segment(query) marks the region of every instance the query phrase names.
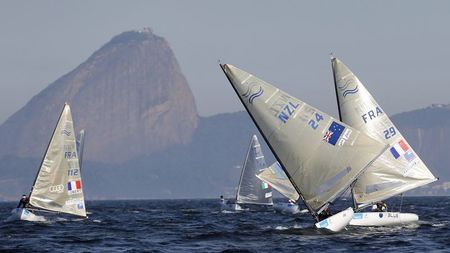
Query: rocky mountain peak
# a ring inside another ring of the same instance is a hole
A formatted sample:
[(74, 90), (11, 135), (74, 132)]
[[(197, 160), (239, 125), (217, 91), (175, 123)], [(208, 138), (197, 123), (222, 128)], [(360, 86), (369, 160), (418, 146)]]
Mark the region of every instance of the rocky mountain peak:
[(113, 38), (74, 70), (58, 79), (37, 95), (27, 104), (0, 126), (0, 156), (11, 155), (26, 157), (42, 157), (59, 113), (65, 101), (71, 105), (76, 129), (85, 128), (87, 132), (85, 159), (110, 163), (120, 163), (139, 156), (162, 150), (172, 145), (181, 145), (190, 142), (193, 133), (197, 126), (198, 118), (194, 98), (186, 80), (182, 73), (173, 53), (165, 39), (156, 35), (148, 27), (138, 31), (123, 32)]

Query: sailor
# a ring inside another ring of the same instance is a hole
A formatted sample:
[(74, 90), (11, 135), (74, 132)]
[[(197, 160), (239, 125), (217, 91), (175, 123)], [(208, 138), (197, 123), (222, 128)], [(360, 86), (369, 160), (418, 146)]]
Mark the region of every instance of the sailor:
[(377, 202), (374, 206), (373, 204), (372, 209), (374, 212), (387, 212), (387, 204), (385, 202), (381, 201)]
[(322, 212), (318, 214), (319, 221), (321, 221), (328, 218), (328, 217), (332, 216), (332, 214), (329, 210), (327, 206)]
[(24, 193), (21, 198), (17, 207), (18, 208), (26, 208), (26, 207), (29, 202), (29, 199)]
[(220, 199), (222, 204), (225, 205), (227, 204), (227, 202), (224, 198), (222, 194), (220, 197)]

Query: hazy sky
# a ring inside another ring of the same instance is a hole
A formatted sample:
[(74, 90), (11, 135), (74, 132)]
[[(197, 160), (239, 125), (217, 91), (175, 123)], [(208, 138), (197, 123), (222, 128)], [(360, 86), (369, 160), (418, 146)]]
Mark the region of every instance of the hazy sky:
[(260, 1), (181, 1), (60, 1), (6, 1), (0, 0), (0, 122), (25, 105), (28, 100), (53, 81), (73, 69), (114, 36), (124, 31), (151, 27), (155, 33), (166, 38), (174, 51), (177, 58), (195, 96), (200, 115), (204, 116), (243, 109), (218, 65), (218, 58), (223, 63), (230, 63), (244, 69), (273, 84), (312, 105), (335, 116), (337, 112), (329, 56), (331, 50), (352, 69), (372, 93), (387, 113), (391, 114), (427, 106), (433, 103), (450, 103), (449, 59), (450, 55), (450, 1)]

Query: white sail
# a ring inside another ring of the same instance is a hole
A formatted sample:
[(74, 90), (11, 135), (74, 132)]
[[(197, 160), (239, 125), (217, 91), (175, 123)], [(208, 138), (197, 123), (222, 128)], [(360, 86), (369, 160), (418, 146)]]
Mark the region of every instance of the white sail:
[(35, 207), (43, 209), (86, 217), (86, 213), (84, 197), (82, 187), (81, 177), (74, 130), (71, 113), (69, 105), (66, 104), (61, 114), (42, 162), (30, 194), (30, 204)]
[(246, 72), (228, 64), (223, 64), (222, 68), (243, 104), (285, 171), (292, 184), (305, 202), (309, 210), (315, 215), (322, 208), (337, 197), (359, 176), (366, 166), (379, 156), (386, 147), (380, 143), (309, 105), (295, 98), (266, 82)]
[(237, 192), (236, 201), (239, 204), (254, 204), (271, 205), (273, 204), (272, 197), (272, 191), (271, 186), (256, 177), (256, 174), (260, 172), (267, 167), (259, 142), (255, 134), (254, 136), (253, 134), (250, 144), (242, 170)]
[(297, 201), (300, 197), (296, 190), (283, 170), (278, 162), (276, 162), (265, 169), (256, 176), (271, 186), (281, 194), (289, 199), (293, 201)]
[(436, 179), (399, 131), (391, 121), (387, 115), (360, 81), (339, 59), (332, 57), (332, 65), (335, 81), (335, 86), (341, 120), (347, 124), (363, 132), (373, 138), (390, 146), (366, 171), (357, 181), (353, 189), (354, 198), (358, 204), (365, 205), (397, 195), (411, 189), (427, 184), (436, 180)]

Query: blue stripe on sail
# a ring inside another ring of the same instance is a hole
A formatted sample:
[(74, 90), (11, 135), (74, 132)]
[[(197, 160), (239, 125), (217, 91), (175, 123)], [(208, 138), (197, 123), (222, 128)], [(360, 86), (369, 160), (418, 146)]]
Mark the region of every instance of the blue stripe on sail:
[(68, 182), (68, 191), (71, 191), (72, 190), (71, 183), (72, 182)]
[(396, 147), (391, 147), (390, 150), (395, 159), (399, 158), (400, 156), (396, 149), (394, 148)]

